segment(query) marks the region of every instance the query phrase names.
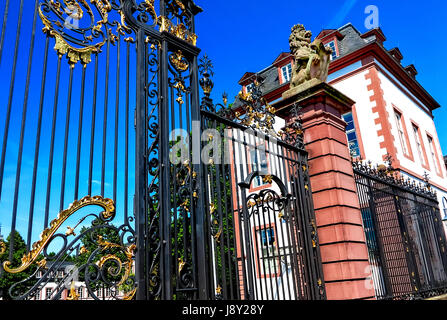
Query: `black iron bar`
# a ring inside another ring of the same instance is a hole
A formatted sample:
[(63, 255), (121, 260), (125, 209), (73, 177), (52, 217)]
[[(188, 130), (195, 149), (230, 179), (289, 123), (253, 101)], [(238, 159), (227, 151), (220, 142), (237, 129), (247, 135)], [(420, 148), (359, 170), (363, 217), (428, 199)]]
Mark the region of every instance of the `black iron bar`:
[[(212, 171), (210, 163), (205, 163), (203, 158), (200, 160), (203, 162), (203, 173), (205, 178), (204, 189), (203, 194), (206, 199), (204, 210), (205, 212), (205, 220), (208, 224), (207, 225), (205, 240), (206, 238), (206, 245), (209, 251), (209, 255), (210, 259), (208, 259), (206, 267), (208, 279), (209, 283), (214, 285), (210, 287), (214, 288), (215, 278), (218, 274), (216, 263), (215, 241), (213, 239), (213, 234), (212, 230), (213, 226), (212, 209), (214, 190), (212, 180)], [(211, 127), (210, 123), (213, 123), (208, 119), (201, 120), (203, 131)], [(209, 294), (211, 297), (215, 295), (215, 291), (210, 288)], [(202, 148), (205, 144), (205, 141), (201, 141)]]
[[(213, 284), (218, 281), (219, 272), (218, 274), (216, 241), (214, 237), (214, 233), (212, 229), (214, 228), (214, 218), (215, 212), (211, 212), (213, 207), (215, 198), (215, 193), (213, 181), (213, 168), (211, 163), (204, 163), (204, 174), (207, 180), (205, 184), (205, 192), (207, 199), (205, 210), (207, 219), (206, 220), (209, 224), (209, 235), (207, 238), (207, 245), (210, 251), (209, 255), (211, 258), (209, 262), (210, 265), (208, 267), (210, 271), (209, 274), (209, 281)], [(212, 122), (207, 120), (205, 124), (204, 128), (208, 128), (212, 126), (207, 124)], [(216, 292), (210, 291), (210, 296), (214, 296)]]
[[(279, 245), (279, 239), (280, 241), (278, 230), (276, 223), (277, 219), (275, 216), (274, 221), (275, 223), (272, 223), (272, 218), (270, 214), (270, 210), (267, 210), (267, 217), (269, 228), (273, 228), (274, 232), (275, 242), (276, 249), (275, 247), (272, 253), (273, 263), (274, 274), (276, 286), (276, 293), (279, 301), (280, 300), (281, 290), (283, 295), (283, 299), (285, 298), (285, 294), (284, 285), (281, 286), (282, 290), (280, 288), (278, 281), (278, 279), (281, 275), (281, 255)], [(270, 262), (270, 255), (267, 250), (267, 258), (269, 262), (269, 273), (271, 269)], [(265, 206), (262, 206), (263, 215), (265, 215), (264, 210)], [(272, 298), (273, 296), (273, 287), (272, 285)], [(271, 273), (270, 275), (271, 279), (272, 277)], [(278, 260), (279, 262), (279, 267), (278, 264)], [(272, 204), (273, 206), (276, 204)]]
[(120, 74), (121, 42), (121, 35), (118, 35), (117, 44), (117, 52), (116, 75), (115, 110), (115, 120), (114, 135), (115, 133), (114, 140), (114, 163), (113, 186), (113, 199), (116, 204), (117, 198), (117, 182), (118, 160), (118, 142), (119, 120), (119, 115), (120, 93)]
[[(222, 181), (221, 176), (221, 170), (220, 170), (223, 164), (216, 163), (220, 161), (214, 161), (215, 173), (216, 179), (217, 204), (218, 203), (217, 207), (219, 216), (219, 225), (220, 239), (222, 239), (218, 241), (220, 248), (220, 255), (222, 263), (221, 278), (222, 276), (222, 287), (227, 289), (226, 272), (226, 267), (224, 249), (224, 232), (222, 206), (222, 189), (221, 185)], [(213, 151), (213, 159), (219, 160), (219, 155), (214, 153), (216, 151), (219, 153), (219, 149)], [(217, 122), (213, 120), (213, 129), (217, 130)], [(227, 293), (225, 289), (224, 294), (224, 299), (227, 299)], [(213, 137), (214, 140), (218, 137)]]
[[(184, 233), (183, 242), (183, 250), (185, 258), (190, 261), (191, 265), (194, 265), (192, 261), (193, 258), (191, 252), (189, 252), (189, 248), (190, 250), (192, 245), (191, 239), (192, 235), (192, 229), (189, 233), (189, 227), (191, 224), (191, 218), (190, 214), (188, 220), (188, 212), (191, 212), (191, 197), (193, 190), (193, 175), (192, 171), (189, 175), (189, 185), (190, 185), (189, 189), (188, 196), (181, 199), (181, 201), (185, 201), (190, 200), (189, 205), (189, 211), (184, 211), (184, 217), (182, 220)], [(183, 130), (183, 123), (182, 119), (183, 115), (183, 105), (179, 104), (178, 108), (179, 118), (179, 128)], [(189, 95), (187, 92), (185, 95), (185, 104), (189, 109)], [(196, 287), (196, 279), (194, 275), (194, 279), (194, 287)], [(194, 268), (191, 269), (194, 274)], [(188, 146), (188, 152), (189, 150), (189, 144)], [(191, 162), (187, 162), (190, 164)], [(188, 142), (191, 143), (191, 141)]]
[(5, 5), (4, 14), (3, 18), (1, 35), (0, 40), (0, 63), (1, 65), (3, 49), (4, 45), (4, 41), (6, 32), (7, 23), (9, 10), (10, 0), (6, 0)]
[[(240, 249), (241, 258), (240, 258), (242, 273), (244, 300), (249, 298), (247, 274), (246, 256), (247, 248), (245, 245), (243, 230), (243, 221), (247, 219), (246, 214), (244, 211), (244, 205), (242, 202), (242, 195), (240, 195), (240, 189), (238, 183), (242, 181), (244, 173), (243, 168), (242, 161), (241, 148), (242, 144), (237, 142), (232, 135), (233, 155), (233, 168), (235, 176), (234, 183), (236, 187), (236, 204), (234, 210), (234, 214), (237, 214), (238, 228), (238, 234), (239, 238), (237, 244)], [(236, 128), (235, 132), (233, 128), (233, 135), (239, 136), (239, 133), (243, 134), (244, 133)], [(238, 154), (239, 162), (236, 161), (236, 149)], [(240, 290), (238, 290), (241, 299), (242, 297)], [(239, 273), (239, 262), (237, 271), (239, 275)]]
[[(307, 252), (305, 247), (305, 241), (309, 241), (305, 237), (308, 229), (303, 224), (303, 216), (305, 211), (302, 194), (302, 189), (304, 186), (299, 178), (301, 176), (301, 172), (300, 168), (302, 164), (298, 160), (294, 166), (294, 170), (289, 174), (293, 183), (292, 186), (292, 193), (294, 206), (294, 210), (291, 218), (293, 217), (295, 228), (299, 230), (299, 234), (295, 231), (296, 238), (297, 243), (295, 244), (296, 248), (299, 252), (296, 259), (299, 260), (297, 267), (298, 271), (299, 282), (297, 288), (297, 295), (301, 298), (307, 299), (309, 295), (308, 289), (309, 285), (308, 273), (305, 267), (308, 263)], [(288, 153), (289, 151), (283, 148), (283, 153)], [(307, 174), (307, 172), (303, 172), (303, 174)]]
[[(194, 201), (193, 193), (189, 191), (189, 202), (191, 205), (190, 218), (191, 236), (190, 240), (190, 244), (192, 259), (192, 265), (195, 266), (197, 265), (197, 261), (196, 238), (196, 222), (195, 209), (193, 205)], [(186, 130), (189, 134), (191, 131), (191, 118), (190, 95), (186, 94), (186, 106), (185, 110), (186, 120)], [(192, 155), (193, 149), (192, 145), (193, 141), (190, 140), (188, 147), (188, 155)], [(200, 281), (199, 279), (195, 281)], [(198, 295), (196, 291), (196, 296)], [(206, 210), (205, 213), (206, 215)]]
[[(145, 163), (146, 162), (145, 151), (147, 149), (145, 136), (147, 133), (146, 129), (147, 123), (145, 110), (147, 102), (146, 97), (146, 69), (138, 66), (146, 66), (147, 56), (145, 38), (145, 34), (143, 30), (139, 30), (136, 35), (137, 54), (136, 89), (135, 132), (136, 139), (135, 146), (135, 188), (134, 205), (136, 240), (136, 244), (137, 248), (135, 264), (135, 277), (138, 288), (136, 295), (137, 300), (147, 300), (147, 284), (145, 266), (147, 260), (146, 253), (146, 246), (147, 242), (146, 238), (147, 218), (146, 192)], [(160, 186), (164, 185), (161, 181)], [(160, 262), (163, 262), (163, 257)], [(163, 272), (161, 268), (160, 272)]]
[(65, 185), (66, 179), (67, 154), (68, 148), (68, 141), (70, 124), (71, 108), (72, 93), (73, 83), (74, 65), (70, 65), (70, 71), (68, 89), (67, 103), (66, 116), (65, 131), (64, 144), (63, 159), (62, 170), (60, 198), (60, 213), (64, 208)]
[[(172, 175), (170, 180), (170, 184), (173, 190), (172, 194), (172, 198), (170, 198), (171, 203), (171, 207), (173, 208), (172, 216), (173, 222), (173, 242), (174, 258), (173, 262), (177, 277), (176, 286), (176, 290), (180, 288), (179, 285), (181, 281), (180, 278), (179, 262), (178, 241), (177, 237), (178, 235), (178, 216), (180, 209), (178, 208), (177, 197), (177, 166), (170, 163), (169, 166), (169, 173), (171, 176), (171, 169), (172, 171)], [(169, 92), (170, 115), (168, 116), (170, 119), (170, 126), (171, 140), (173, 145), (177, 142), (176, 139), (174, 130), (176, 129), (175, 124), (175, 105), (174, 90), (172, 85), (170, 83), (169, 88)], [(185, 239), (187, 232), (188, 231), (184, 230), (183, 238)], [(186, 165), (184, 163), (180, 162), (180, 166)], [(182, 259), (186, 260), (186, 256), (184, 254)], [(165, 124), (169, 127), (169, 123)], [(169, 112), (167, 109), (166, 112)], [(184, 261), (185, 263), (188, 261)]]
[[(292, 299), (289, 276), (287, 271), (288, 259), (292, 268), (293, 268), (292, 255), (294, 250), (289, 231), (289, 227), (292, 227), (290, 212), (290, 208), (291, 204), (288, 202), (292, 199), (283, 199), (284, 203), (285, 202), (283, 215), (288, 218), (284, 220), (284, 223), (281, 222), (281, 218), (277, 217), (281, 227), (281, 232), (283, 244), (285, 244), (287, 239), (287, 247), (284, 247), (284, 262), (286, 266), (286, 271), (287, 287), (289, 299)], [(279, 178), (285, 182), (287, 192), (289, 192), (289, 185), (290, 173), (288, 178), (287, 176), (287, 169), (294, 165), (289, 162), (285, 160), (281, 161), (283, 167), (279, 169)], [(285, 252), (288, 246), (292, 252), (287, 253)], [(292, 278), (294, 281), (294, 273), (292, 270)], [(289, 195), (280, 195), (283, 197), (287, 197)], [(286, 232), (286, 238), (284, 238), (284, 234)], [(285, 228), (285, 232), (284, 231), (284, 224), (286, 224)], [(296, 294), (296, 289), (293, 293)], [(295, 280), (293, 284), (295, 284)]]
[(80, 165), (81, 150), (82, 140), (83, 117), (84, 109), (84, 105), (85, 87), (86, 71), (87, 65), (83, 65), (82, 70), (80, 98), (79, 116), (78, 131), (77, 149), (76, 164), (76, 171), (74, 193), (74, 200), (79, 199), (79, 187)]
[[(223, 192), (225, 200), (224, 205), (225, 218), (226, 224), (226, 228), (225, 233), (226, 239), (227, 259), (228, 263), (229, 283), (230, 289), (229, 296), (227, 291), (229, 287), (224, 287), (224, 299), (229, 299), (234, 300), (233, 274), (232, 265), (232, 259), (230, 239), (230, 225), (234, 220), (233, 216), (230, 220), (229, 214), (229, 210), (233, 211), (232, 196), (232, 192), (230, 192), (230, 196), (227, 198), (228, 194), (227, 185), (227, 181), (231, 182), (231, 176), (228, 170), (227, 164), (225, 162), (225, 154), (230, 151), (226, 149), (227, 145), (226, 140), (229, 138), (225, 136), (221, 140), (221, 161), (223, 173)], [(234, 226), (232, 229), (233, 239), (234, 237)], [(233, 248), (234, 250), (234, 243)]]
[(54, 100), (52, 126), (51, 133), (50, 152), (49, 157), (48, 172), (47, 181), (46, 200), (45, 209), (44, 228), (48, 227), (49, 214), (50, 200), (52, 179), (54, 148), (54, 143), (56, 130), (57, 112), (58, 107), (60, 78), (61, 68), (61, 62), (63, 56), (59, 55), (56, 76), (56, 80)]
[[(283, 164), (283, 172), (284, 176), (283, 181), (289, 181), (287, 188), (291, 193), (290, 204), (285, 209), (285, 214), (287, 227), (287, 239), (290, 249), (289, 256), (292, 272), (293, 298), (291, 295), (289, 299), (297, 299), (301, 294), (298, 277), (300, 276), (300, 266), (297, 249), (298, 251), (297, 234), (297, 220), (295, 216), (297, 208), (296, 203), (296, 192), (294, 192), (294, 179), (295, 175), (299, 174), (299, 170), (300, 164), (297, 162), (287, 161), (281, 161)], [(289, 284), (289, 291), (290, 289), (290, 282)], [(282, 151), (283, 155), (284, 151)]]
[[(257, 278), (261, 279), (264, 278), (264, 283), (266, 294), (266, 298), (263, 297), (264, 291), (262, 288), (262, 280), (259, 280), (261, 288), (261, 295), (260, 300), (269, 300), (269, 287), (267, 282), (267, 278), (269, 278), (273, 297), (273, 287), (272, 282), (273, 276), (270, 271), (271, 271), (270, 260), (268, 246), (273, 245), (267, 242), (267, 258), (264, 255), (262, 234), (263, 230), (267, 241), (267, 230), (272, 227), (269, 224), (268, 228), (265, 222), (264, 204), (259, 208), (258, 204), (256, 204), (257, 208), (254, 210), (252, 210), (252, 215), (256, 214), (258, 221), (258, 227), (254, 226), (255, 228), (254, 237), (256, 246), (253, 249), (257, 258), (257, 263), (258, 267), (256, 271), (257, 271)], [(268, 266), (268, 274), (266, 271), (265, 262), (266, 258)], [(264, 220), (262, 224), (261, 223), (260, 215)], [(260, 240), (258, 243), (258, 231)], [(267, 215), (269, 212), (267, 209)], [(261, 209), (261, 212), (258, 211)]]
[[(10, 82), (8, 102), (5, 123), (3, 141), (2, 147), (2, 151), (0, 163), (0, 198), (1, 200), (3, 185), (3, 178), (7, 146), (9, 131), (11, 111), (12, 106), (13, 102), (14, 92), (16, 73), (17, 62), (19, 50), (20, 38), (22, 24), (23, 12), (24, 0), (21, 0), (17, 25), (17, 29), (15, 42), (15, 46), (13, 60)], [(12, 239), (15, 237), (11, 237)]]
[(103, 129), (102, 150), (102, 154), (101, 177), (101, 196), (104, 196), (105, 190), (105, 170), (106, 162), (107, 140), (107, 118), (108, 114), (109, 86), (109, 81), (110, 59), (110, 41), (108, 38), (107, 43), (106, 68), (105, 75), (105, 82), (104, 105)]
[(89, 166), (88, 189), (88, 195), (92, 195), (93, 168), (94, 152), (95, 137), (96, 121), (97, 96), (98, 80), (98, 74), (99, 56), (97, 53), (95, 56), (95, 70), (94, 74), (93, 95), (92, 108), (91, 123), (90, 146)]
[[(235, 141), (233, 137), (234, 133), (233, 129), (230, 131), (228, 131), (229, 149), (233, 151), (229, 153), (232, 157), (230, 161), (233, 165), (229, 170), (230, 172), (230, 180), (235, 187), (235, 195), (231, 194), (231, 205), (230, 209), (232, 213), (233, 220), (232, 224), (233, 230), (233, 237), (234, 259), (235, 263), (236, 285), (236, 298), (241, 301), (241, 280), (244, 287), (246, 287), (244, 274), (245, 274), (244, 268), (242, 271), (242, 279), (240, 279), (240, 270), (238, 256), (237, 257), (238, 250), (237, 233), (236, 222), (238, 222), (239, 229), (240, 231), (240, 221), (239, 198), (239, 193), (237, 185), (238, 181), (235, 151)], [(234, 172), (234, 180), (231, 174), (231, 172)], [(243, 256), (243, 252), (241, 247), (241, 257)], [(234, 195), (236, 198), (236, 203), (234, 203)], [(241, 235), (239, 232), (239, 238)]]
[[(245, 255), (247, 266), (247, 273), (248, 287), (247, 298), (250, 300), (256, 300), (256, 291), (254, 286), (253, 263), (253, 243), (251, 237), (250, 220), (250, 216), (248, 212), (247, 203), (247, 190), (243, 187), (241, 191), (241, 195), (243, 218), (243, 223), (244, 237), (246, 245), (246, 250)], [(243, 161), (241, 157), (240, 162), (240, 170), (242, 176), (245, 172), (247, 176), (249, 174), (248, 167), (248, 160), (245, 156), (245, 162), (246, 170), (244, 170)], [(242, 147), (239, 151), (240, 157), (242, 154), (243, 149), (246, 156), (248, 154), (248, 150), (243, 144)], [(246, 138), (244, 133), (241, 132), (244, 142)]]
[[(198, 266), (197, 273), (197, 278), (202, 280), (198, 282), (198, 287), (199, 291), (198, 296), (199, 299), (205, 299), (208, 295), (211, 286), (206, 277), (206, 253), (205, 240), (207, 236), (207, 226), (205, 208), (205, 203), (203, 187), (199, 182), (198, 187), (199, 197), (197, 200), (196, 214), (197, 214), (196, 224), (197, 262)], [(202, 133), (202, 124), (201, 120), (199, 96), (198, 83), (198, 71), (197, 52), (193, 57), (190, 64), (191, 102), (191, 120), (199, 124), (200, 125), (199, 132)], [(206, 177), (203, 173), (203, 166), (200, 164), (193, 164), (193, 170), (197, 172), (197, 176), (200, 181), (205, 181)], [(193, 154), (197, 153), (196, 147), (200, 147), (201, 143), (193, 139)], [(200, 140), (200, 133), (196, 140)]]
[(123, 201), (124, 207), (124, 221), (127, 222), (129, 217), (128, 214), (128, 196), (129, 174), (129, 120), (130, 98), (130, 91), (129, 93), (130, 87), (130, 42), (126, 41), (126, 85), (125, 120), (125, 144), (124, 163), (125, 161), (124, 168), (124, 197)]
[(49, 37), (47, 37), (45, 43), (42, 74), (40, 95), (39, 108), (36, 133), (35, 148), (32, 182), (31, 185), (30, 203), (29, 210), (29, 216), (28, 221), (29, 221), (27, 238), (28, 240), (27, 245), (27, 249), (29, 252), (31, 245), (32, 230), (34, 218), (34, 206), (37, 174), (39, 157), (40, 145), (42, 123), (42, 119), (44, 103), (45, 94), (46, 78), (48, 58), (49, 41)]

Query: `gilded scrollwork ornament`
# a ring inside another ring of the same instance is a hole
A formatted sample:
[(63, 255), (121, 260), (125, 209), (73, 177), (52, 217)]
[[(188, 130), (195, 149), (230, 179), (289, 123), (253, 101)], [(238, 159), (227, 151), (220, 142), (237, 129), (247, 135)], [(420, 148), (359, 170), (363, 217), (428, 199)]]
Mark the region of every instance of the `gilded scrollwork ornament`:
[(38, 258), (40, 254), (51, 240), (54, 234), (58, 231), (61, 226), (69, 217), (82, 208), (88, 206), (101, 206), (104, 210), (99, 216), (105, 221), (113, 219), (115, 212), (115, 207), (114, 202), (110, 199), (104, 198), (100, 196), (87, 196), (79, 200), (75, 201), (70, 205), (68, 209), (64, 210), (58, 214), (57, 218), (50, 222), (50, 227), (47, 228), (41, 233), (40, 240), (36, 242), (32, 245), (32, 250), (26, 254), (21, 259), (21, 265), (16, 268), (11, 268), (11, 262), (6, 260), (3, 264), (3, 267), (6, 272), (15, 274), (24, 271), (34, 263)]
[[(47, 36), (55, 39), (55, 44), (54, 48), (59, 56), (67, 56), (69, 62), (72, 66), (80, 61), (85, 65), (91, 62), (91, 56), (92, 54), (101, 52), (101, 48), (109, 41), (113, 44), (117, 41), (120, 35), (124, 35), (131, 30), (125, 23), (124, 13), (121, 9), (114, 1), (104, 0), (45, 0), (40, 5), (38, 9), (39, 16), (44, 25), (43, 31)], [(111, 19), (110, 14), (115, 10), (117, 13), (117, 19)]]

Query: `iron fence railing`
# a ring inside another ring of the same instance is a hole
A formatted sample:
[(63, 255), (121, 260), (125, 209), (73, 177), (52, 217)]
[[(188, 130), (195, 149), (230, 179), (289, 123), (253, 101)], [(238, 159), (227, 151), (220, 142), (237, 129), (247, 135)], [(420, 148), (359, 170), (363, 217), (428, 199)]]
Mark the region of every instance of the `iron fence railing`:
[(428, 297), (440, 293), (444, 293), (447, 287), (447, 272), (446, 239), (440, 215), (439, 206), (432, 188), (426, 183), (419, 183), (406, 179), (392, 169), (391, 165), (374, 167), (369, 163), (356, 160), (353, 164), (364, 228), (368, 249), (372, 280), (375, 290), (377, 299), (412, 299)]

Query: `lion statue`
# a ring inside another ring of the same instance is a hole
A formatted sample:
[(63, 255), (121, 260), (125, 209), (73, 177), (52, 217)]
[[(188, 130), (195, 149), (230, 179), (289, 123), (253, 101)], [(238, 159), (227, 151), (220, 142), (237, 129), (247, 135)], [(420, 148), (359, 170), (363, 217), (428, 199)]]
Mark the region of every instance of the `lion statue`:
[(295, 59), (295, 65), (293, 66), (292, 73), (291, 88), (296, 87), (312, 79), (317, 79), (323, 82), (327, 80), (329, 64), (330, 64), (330, 56), (332, 52), (331, 48), (326, 48), (320, 40), (316, 38), (312, 43), (311, 40), (312, 35), (311, 31), (306, 30), (302, 24), (298, 24), (293, 27), (289, 38), (290, 50)]

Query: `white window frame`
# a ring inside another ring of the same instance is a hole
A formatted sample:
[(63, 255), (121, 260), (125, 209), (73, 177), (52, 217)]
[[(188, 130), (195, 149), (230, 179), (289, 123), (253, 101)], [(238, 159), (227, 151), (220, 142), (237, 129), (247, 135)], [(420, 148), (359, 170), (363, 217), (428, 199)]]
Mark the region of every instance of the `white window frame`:
[(283, 83), (289, 82), (291, 80), (292, 74), (292, 63), (290, 63), (282, 67), (281, 68), (281, 76), (283, 80)]
[(432, 159), (434, 163), (434, 167), (436, 172), (440, 174), (441, 174), (442, 170), (439, 166), (439, 164), (437, 160), (436, 153), (434, 147), (435, 147), (434, 144), (433, 138), (428, 135), (427, 136), (427, 137), (431, 154), (432, 155)]
[(52, 290), (54, 289), (50, 288), (46, 287), (48, 288), (45, 288), (45, 299), (47, 299), (51, 297), (52, 295)]
[(422, 165), (426, 166), (428, 164), (426, 164), (424, 156), (422, 147), (422, 143), (421, 139), (419, 135), (419, 127), (417, 127), (414, 123), (412, 126), (414, 136), (416, 143), (417, 148), (420, 160), (422, 164)]
[(250, 93), (253, 89), (254, 87), (254, 83), (249, 83), (251, 84), (246, 85), (246, 93)]
[[(333, 40), (326, 44), (326, 47), (329, 47), (332, 51), (332, 55), (331, 53), (330, 59), (331, 61), (337, 58), (338, 58), (337, 48), (336, 47), (335, 40)], [(332, 44), (333, 46), (330, 45)]]
[(403, 119), (401, 114), (395, 110), (395, 112), (394, 110), (395, 116), (396, 124), (399, 136), (399, 138), (403, 154), (408, 155), (409, 155), (409, 149), (406, 141), (405, 134), (403, 127), (404, 123), (403, 124)]
[[(257, 171), (263, 172), (267, 172), (268, 168), (268, 156), (265, 148), (260, 147), (262, 148), (253, 148), (250, 152), (250, 157), (252, 169), (252, 172)], [(253, 182), (253, 186), (256, 188), (262, 186), (266, 184), (263, 180), (261, 176), (259, 176), (254, 178)], [(261, 153), (265, 155), (265, 166), (262, 162), (261, 157)], [(259, 160), (260, 161), (255, 161), (255, 160)]]
[(351, 154), (352, 154), (354, 150), (353, 149), (351, 146), (352, 146), (354, 140), (349, 140), (349, 134), (354, 133), (356, 137), (355, 140), (357, 144), (355, 152), (356, 151), (358, 154), (359, 157), (361, 154), (360, 150), (359, 139), (355, 125), (354, 117), (352, 112), (348, 112), (348, 113), (342, 115), (343, 120), (346, 122), (348, 122), (344, 119), (350, 114), (352, 118), (353, 126), (354, 128), (346, 131), (346, 135), (348, 142), (348, 146)]
[[(264, 226), (257, 230), (256, 235), (258, 243), (259, 266), (259, 275), (264, 276), (276, 276), (280, 274), (280, 266), (278, 258), (279, 258), (277, 247), (277, 236), (276, 231), (274, 226)], [(273, 235), (271, 242), (266, 231), (272, 231)], [(264, 247), (263, 238), (263, 234), (264, 232), (268, 244)]]

